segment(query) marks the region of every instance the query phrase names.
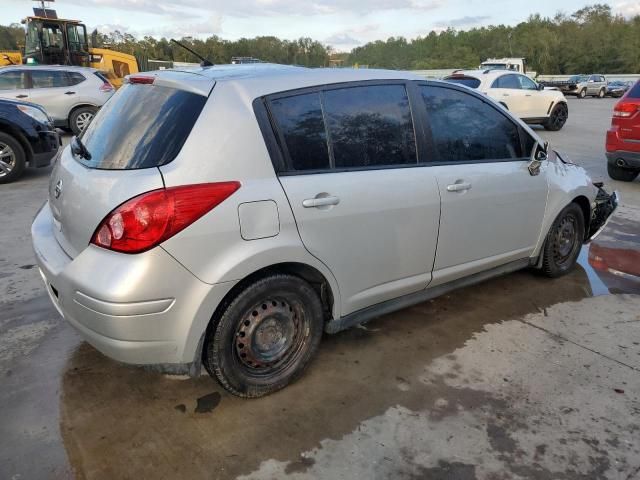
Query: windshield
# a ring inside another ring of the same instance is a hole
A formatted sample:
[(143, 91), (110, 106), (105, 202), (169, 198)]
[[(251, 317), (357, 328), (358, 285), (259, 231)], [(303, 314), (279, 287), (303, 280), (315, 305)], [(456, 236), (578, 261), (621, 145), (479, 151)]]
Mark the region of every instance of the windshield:
[(101, 109), (80, 137), (88, 154), (88, 159), (76, 154), (76, 159), (91, 168), (115, 170), (137, 169), (155, 167), (167, 164), (175, 158), (186, 141), (207, 100), (207, 97), (180, 90), (162, 86), (127, 84), (119, 90)]
[(570, 82), (583, 82), (587, 80), (589, 78), (585, 75), (573, 75), (575, 76), (571, 76), (569, 79)]
[(40, 48), (39, 41), (38, 30), (39, 22), (33, 22), (28, 23), (26, 36), (25, 47), (25, 54), (27, 55), (39, 52)]
[(482, 67), (486, 69), (503, 70), (507, 70), (507, 64), (501, 63), (484, 63), (483, 62)]
[(466, 86), (474, 89), (478, 87), (482, 82), (478, 79), (473, 77), (465, 76), (452, 76), (444, 79), (448, 82), (454, 83)]

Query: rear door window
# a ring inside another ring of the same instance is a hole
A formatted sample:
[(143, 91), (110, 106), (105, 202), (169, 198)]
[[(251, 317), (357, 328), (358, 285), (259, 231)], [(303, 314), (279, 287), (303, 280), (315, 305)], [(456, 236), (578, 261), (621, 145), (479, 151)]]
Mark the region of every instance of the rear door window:
[(417, 164), (415, 137), (410, 106), (405, 85), (372, 85), (338, 89), (325, 91), (323, 97), (327, 126), (336, 168), (350, 168)]
[(26, 82), (25, 73), (20, 71), (10, 71), (6, 72), (0, 73), (0, 90), (9, 90), (26, 89)]
[(493, 83), (492, 88), (510, 89), (521, 89), (521, 84), (519, 80), (517, 75), (511, 74), (507, 75), (504, 75), (496, 79)]
[(422, 85), (420, 89), (425, 105), (436, 151), (441, 162), (500, 161), (522, 158), (518, 126), (495, 108), (474, 95), (449, 88)]
[(156, 167), (169, 163), (176, 157), (187, 139), (207, 100), (205, 96), (163, 86), (128, 84), (121, 88), (100, 110), (93, 120), (81, 135), (81, 139), (90, 154), (90, 159), (75, 157), (90, 168), (123, 170)]
[(276, 99), (271, 102), (271, 111), (278, 125), (283, 138), (290, 162), (289, 168), (296, 171), (316, 170), (329, 169), (330, 163), (325, 126), (322, 111), (319, 92)]
[(66, 72), (62, 71), (31, 70), (30, 73), (32, 81), (32, 88), (46, 88), (65, 87), (71, 84)]

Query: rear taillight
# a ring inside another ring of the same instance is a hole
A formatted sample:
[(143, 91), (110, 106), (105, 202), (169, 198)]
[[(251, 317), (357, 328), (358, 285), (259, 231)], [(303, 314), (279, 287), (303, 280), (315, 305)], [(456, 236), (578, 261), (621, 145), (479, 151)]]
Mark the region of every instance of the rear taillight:
[(111, 250), (126, 253), (138, 253), (151, 249), (179, 232), (197, 220), (233, 194), (240, 186), (239, 182), (233, 181), (175, 187), (151, 191), (133, 198), (124, 203), (107, 215), (97, 228), (91, 240), (92, 244)]
[(627, 118), (633, 116), (636, 112), (640, 110), (640, 103), (633, 101), (623, 100), (617, 103), (614, 109), (613, 116), (618, 117)]
[(104, 82), (99, 88), (100, 91), (103, 92), (108, 93), (114, 91), (114, 87), (108, 82)]

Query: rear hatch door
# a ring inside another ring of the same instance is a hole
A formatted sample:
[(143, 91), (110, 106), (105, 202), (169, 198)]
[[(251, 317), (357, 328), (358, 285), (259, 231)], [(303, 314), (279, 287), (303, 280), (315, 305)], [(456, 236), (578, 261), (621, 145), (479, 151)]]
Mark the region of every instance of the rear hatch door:
[(49, 200), (54, 219), (54, 231), (59, 244), (72, 259), (87, 247), (98, 225), (114, 208), (137, 195), (164, 187), (163, 180), (159, 167), (173, 161), (179, 154), (206, 102), (215, 82), (204, 76), (190, 73), (165, 71), (157, 74), (144, 74), (132, 77), (132, 83), (125, 85), (107, 102), (84, 132), (65, 149), (56, 163), (50, 179)]

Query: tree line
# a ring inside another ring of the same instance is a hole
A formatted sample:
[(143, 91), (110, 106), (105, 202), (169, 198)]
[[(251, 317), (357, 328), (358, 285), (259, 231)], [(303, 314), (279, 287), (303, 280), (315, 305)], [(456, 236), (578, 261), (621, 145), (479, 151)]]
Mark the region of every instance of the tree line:
[(530, 69), (546, 74), (599, 73), (640, 73), (640, 16), (628, 19), (612, 13), (610, 6), (603, 4), (597, 4), (580, 9), (570, 15), (560, 13), (552, 18), (544, 18), (539, 15), (532, 15), (524, 22), (512, 27), (503, 25), (475, 28), (465, 31), (457, 31), (451, 28), (438, 33), (432, 31), (428, 35), (411, 40), (400, 37), (393, 37), (383, 41), (376, 41), (354, 49), (349, 56), (349, 63), (385, 68), (406, 69), (477, 68), (482, 60), (494, 57), (526, 57)]
[[(286, 40), (271, 36), (228, 40), (215, 36), (204, 39), (187, 37), (179, 40), (214, 63), (229, 63), (234, 56), (254, 57), (263, 61), (312, 67), (328, 66), (332, 58), (342, 58), (344, 66), (355, 65), (399, 69), (475, 68), (484, 60), (491, 57), (526, 57), (530, 69), (546, 74), (561, 74), (599, 72), (606, 73), (640, 73), (640, 15), (628, 19), (612, 13), (611, 7), (605, 4), (595, 4), (581, 9), (571, 14), (557, 14), (553, 19), (532, 14), (526, 21), (514, 26), (497, 25), (460, 31), (450, 28), (439, 32), (431, 31), (428, 35), (409, 40), (403, 37), (395, 37), (368, 43), (347, 53), (336, 54), (332, 47), (310, 38)], [(108, 47), (123, 52), (145, 56), (150, 59), (197, 62), (198, 58), (164, 38), (158, 39), (148, 36), (139, 39), (130, 34), (121, 32), (101, 33), (94, 30), (90, 43), (96, 47)], [(24, 29), (19, 23), (0, 27), (0, 49), (18, 49), (24, 46)]]

